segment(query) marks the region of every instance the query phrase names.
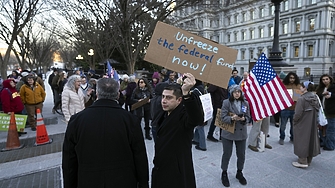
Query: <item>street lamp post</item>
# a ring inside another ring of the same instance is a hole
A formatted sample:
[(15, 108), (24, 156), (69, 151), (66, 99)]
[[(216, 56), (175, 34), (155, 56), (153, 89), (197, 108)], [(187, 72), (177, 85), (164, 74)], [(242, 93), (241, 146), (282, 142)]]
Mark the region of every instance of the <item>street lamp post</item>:
[(270, 53), (269, 58), (268, 58), (270, 62), (273, 67), (289, 67), (294, 65), (290, 65), (285, 62), (282, 57), (282, 53), (279, 47), (279, 21), (280, 7), (280, 3), (284, 0), (271, 0), (272, 3), (274, 3), (275, 9), (275, 19), (274, 32), (274, 36), (272, 50)]
[(91, 65), (90, 67), (92, 70), (93, 66), (93, 60), (94, 50), (93, 49), (89, 49), (88, 55), (91, 56)]

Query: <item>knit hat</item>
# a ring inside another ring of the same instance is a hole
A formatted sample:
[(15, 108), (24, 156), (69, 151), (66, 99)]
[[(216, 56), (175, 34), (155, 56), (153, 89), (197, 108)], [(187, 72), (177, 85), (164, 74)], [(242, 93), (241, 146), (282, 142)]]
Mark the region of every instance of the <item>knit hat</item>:
[(159, 80), (160, 76), (158, 72), (154, 72), (152, 76), (152, 79), (155, 78)]
[(21, 76), (24, 77), (28, 76), (29, 73), (27, 72), (23, 72), (22, 71)]
[(232, 85), (231, 87), (230, 85), (229, 91), (230, 95), (233, 95), (233, 92), (236, 91), (241, 91), (239, 92), (243, 93), (241, 87), (238, 85)]
[(129, 79), (129, 76), (126, 74), (125, 74), (121, 76), (121, 80), (128, 79)]
[(314, 82), (308, 81), (304, 81), (303, 84), (305, 86), (303, 87), (307, 89), (309, 84), (315, 85), (314, 84)]

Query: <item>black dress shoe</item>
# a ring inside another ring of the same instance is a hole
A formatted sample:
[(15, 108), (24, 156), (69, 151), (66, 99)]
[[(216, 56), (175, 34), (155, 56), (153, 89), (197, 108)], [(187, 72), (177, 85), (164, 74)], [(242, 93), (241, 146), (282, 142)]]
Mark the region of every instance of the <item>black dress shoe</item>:
[(218, 142), (218, 140), (212, 136), (207, 136), (207, 139), (210, 141), (214, 142)]
[(325, 146), (324, 145), (323, 150), (329, 151), (333, 151), (335, 149), (331, 149)]
[(227, 172), (222, 172), (221, 181), (222, 179), (222, 184), (226, 187), (230, 187), (230, 183), (227, 175)]
[(192, 139), (192, 144), (197, 145), (199, 145), (199, 142), (193, 141)]
[(207, 149), (200, 148), (197, 144), (195, 147), (195, 149), (203, 151), (207, 151)]
[(246, 185), (247, 183), (247, 182), (243, 175), (242, 171), (238, 171), (236, 175), (236, 177), (242, 185)]
[(34, 127), (31, 128), (32, 131), (36, 131), (36, 128)]

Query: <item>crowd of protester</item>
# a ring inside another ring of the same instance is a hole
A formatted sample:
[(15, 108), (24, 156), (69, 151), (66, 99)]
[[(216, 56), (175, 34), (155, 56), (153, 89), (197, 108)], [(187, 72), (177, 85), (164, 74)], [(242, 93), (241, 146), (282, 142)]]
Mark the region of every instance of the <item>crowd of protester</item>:
[[(258, 136), (263, 133), (269, 138), (270, 117), (253, 122), (248, 101), (244, 98), (243, 88), (248, 79), (248, 72), (243, 72), (243, 77), (238, 76), (238, 70), (233, 70), (227, 89), (197, 80), (190, 74), (186, 74), (189, 78), (185, 84), (186, 89), (182, 86), (181, 74), (171, 70), (163, 69), (153, 74), (150, 81), (146, 78), (137, 78), (133, 75), (124, 74), (117, 81), (117, 96), (107, 96), (107, 91), (116, 83), (107, 81), (101, 82), (104, 87), (98, 85), (99, 81), (111, 76), (106, 75), (99, 76), (92, 70), (85, 74), (79, 70), (72, 73), (54, 69), (48, 78), (48, 83), (51, 87), (54, 105), (51, 112), (63, 115), (67, 124), (74, 123), (73, 117), (80, 112), (94, 106), (99, 99), (110, 99), (114, 101), (112, 106), (116, 105), (131, 114), (133, 119), (127, 119), (139, 124), (144, 118), (144, 139), (155, 141), (155, 150), (154, 167), (152, 173), (152, 187), (195, 187), (191, 150), (191, 145), (195, 144), (195, 149), (207, 152), (204, 126), (209, 125), (209, 130), (207, 134), (207, 141), (216, 142), (222, 141), (223, 151), (221, 166), (222, 171), (221, 178), (222, 184), (226, 187), (230, 186), (227, 170), (234, 144), (236, 148), (237, 160), (237, 168), (236, 177), (242, 185), (246, 185), (247, 181), (242, 171), (244, 168), (246, 147), (255, 152), (259, 152), (259, 145)], [(284, 87), (289, 90), (296, 90), (300, 91), (301, 96), (295, 100), (292, 106), (275, 114), (275, 126), (279, 128), (279, 145), (285, 144), (286, 134), (286, 127), (289, 127), (289, 141), (294, 145), (294, 153), (299, 159), (291, 165), (300, 168), (306, 168), (310, 166), (313, 158), (321, 153), (320, 147), (327, 151), (333, 151), (335, 147), (335, 84), (333, 78), (326, 74), (322, 75), (317, 85), (310, 81), (300, 82), (299, 78), (296, 73), (291, 72), (286, 75), (280, 74)], [(42, 110), (46, 94), (43, 80), (33, 72), (25, 70), (20, 73), (14, 70), (5, 80), (1, 80), (1, 110), (5, 113), (27, 114), (31, 130), (36, 131), (36, 109)], [(196, 99), (188, 92), (197, 90), (200, 94), (210, 93), (213, 107), (213, 117), (211, 123), (204, 122), (195, 116), (201, 109), (191, 104), (189, 98)], [(214, 124), (218, 109), (221, 109), (220, 119), (225, 123), (230, 124), (235, 123), (235, 133), (224, 130), (219, 130), (220, 134), (219, 138), (213, 137), (216, 128)], [(327, 126), (321, 126), (318, 122), (320, 108), (325, 110), (325, 116), (328, 122)], [(175, 164), (183, 165), (183, 170), (177, 178)], [(146, 176), (141, 179), (143, 187), (147, 187)], [(175, 177), (174, 181), (163, 180), (166, 177)], [(272, 148), (265, 139), (265, 148), (272, 149)], [(133, 109), (138, 104), (145, 100), (145, 104)], [(252, 125), (249, 135), (247, 131), (247, 125)], [(177, 156), (170, 155), (177, 152)], [(164, 164), (164, 160), (170, 162)]]

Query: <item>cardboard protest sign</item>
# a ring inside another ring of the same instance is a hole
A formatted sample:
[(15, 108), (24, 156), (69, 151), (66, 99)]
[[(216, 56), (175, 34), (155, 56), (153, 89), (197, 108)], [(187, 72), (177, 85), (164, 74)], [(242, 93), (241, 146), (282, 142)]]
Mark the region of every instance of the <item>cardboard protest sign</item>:
[(148, 104), (149, 98), (146, 98), (136, 103), (131, 106), (131, 110), (134, 110), (146, 104), (147, 102)]
[[(9, 126), (10, 122), (10, 115), (4, 113), (0, 113), (0, 131), (8, 131)], [(25, 124), (26, 126), (27, 115), (21, 115), (15, 114), (15, 118), (17, 127), (17, 130), (20, 132), (24, 132)]]
[[(218, 108), (217, 111), (215, 122), (214, 124), (218, 127), (233, 134), (235, 129), (235, 123), (237, 122), (233, 121), (232, 120), (232, 124), (228, 124), (223, 122), (221, 119), (221, 109)], [(235, 115), (233, 113), (229, 113), (230, 117), (231, 116)]]
[(216, 85), (227, 89), (228, 82), (237, 56), (237, 50), (224, 46), (186, 31), (158, 21), (145, 56), (144, 60), (164, 67), (171, 70), (182, 73), (186, 73), (188, 72), (194, 75), (196, 79)]

